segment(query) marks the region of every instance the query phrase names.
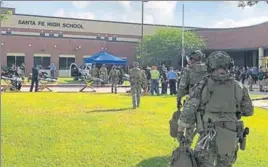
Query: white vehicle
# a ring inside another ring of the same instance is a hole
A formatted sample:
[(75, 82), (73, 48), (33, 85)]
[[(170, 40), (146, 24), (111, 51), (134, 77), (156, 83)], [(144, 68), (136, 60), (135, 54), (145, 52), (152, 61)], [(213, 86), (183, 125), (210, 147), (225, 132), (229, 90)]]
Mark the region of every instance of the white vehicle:
[(87, 79), (91, 77), (90, 73), (92, 66), (92, 64), (91, 63), (87, 63), (83, 64), (79, 67), (77, 64), (73, 63), (70, 66), (70, 76), (72, 76), (76, 78), (77, 79), (83, 79), (81, 80)]

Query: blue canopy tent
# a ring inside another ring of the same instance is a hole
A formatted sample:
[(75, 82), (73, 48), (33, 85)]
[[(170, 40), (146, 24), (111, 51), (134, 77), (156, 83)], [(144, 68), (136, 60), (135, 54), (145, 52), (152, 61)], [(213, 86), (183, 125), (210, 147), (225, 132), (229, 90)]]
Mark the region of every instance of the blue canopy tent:
[(82, 59), (84, 60), (84, 63), (88, 63), (105, 64), (122, 64), (122, 65), (127, 63), (127, 60), (122, 59), (115, 56), (107, 52), (103, 51), (96, 53), (91, 56), (91, 57), (86, 58)]

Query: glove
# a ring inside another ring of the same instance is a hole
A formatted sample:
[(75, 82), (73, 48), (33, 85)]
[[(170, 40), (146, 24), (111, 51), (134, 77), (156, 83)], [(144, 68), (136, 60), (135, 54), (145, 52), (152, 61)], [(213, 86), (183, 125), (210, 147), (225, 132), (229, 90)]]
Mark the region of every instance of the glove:
[(177, 139), (179, 143), (183, 143), (185, 139), (184, 134), (184, 132), (177, 132)]
[(182, 106), (181, 101), (181, 99), (178, 99), (177, 102), (177, 108), (179, 111)]

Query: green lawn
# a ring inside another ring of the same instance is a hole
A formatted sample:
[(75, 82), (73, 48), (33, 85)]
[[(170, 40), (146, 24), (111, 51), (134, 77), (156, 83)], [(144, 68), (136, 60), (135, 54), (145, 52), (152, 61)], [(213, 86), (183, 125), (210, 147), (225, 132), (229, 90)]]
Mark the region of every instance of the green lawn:
[[(142, 98), (142, 107), (136, 110), (130, 109), (131, 105), (131, 97), (125, 94), (121, 95), (76, 93), (2, 93), (2, 166), (5, 167), (166, 167), (171, 153), (177, 144), (169, 135), (169, 126), (168, 122), (172, 113), (176, 110), (175, 97), (156, 97), (146, 96)], [(245, 119), (246, 125), (250, 127), (250, 135), (247, 142), (247, 150), (239, 152), (238, 161), (234, 167), (266, 167), (268, 162), (266, 156), (268, 153), (268, 135), (267, 131), (268, 121), (268, 110), (256, 109), (254, 117)]]

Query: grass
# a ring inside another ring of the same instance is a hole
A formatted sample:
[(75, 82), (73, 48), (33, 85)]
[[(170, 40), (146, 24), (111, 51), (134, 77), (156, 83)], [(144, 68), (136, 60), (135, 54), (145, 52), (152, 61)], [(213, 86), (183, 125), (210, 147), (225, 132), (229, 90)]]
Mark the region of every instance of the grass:
[[(168, 122), (172, 113), (176, 110), (175, 97), (168, 96), (164, 97), (156, 97), (146, 96), (142, 98), (142, 104), (141, 108), (134, 110), (130, 109), (131, 105), (131, 96), (124, 94), (119, 95), (103, 94), (73, 93), (3, 93), (2, 98), (2, 166), (7, 167), (99, 167), (166, 167), (168, 163), (172, 150), (178, 145), (169, 135), (169, 126)], [(268, 153), (268, 135), (267, 131), (268, 121), (268, 111), (256, 107), (254, 117), (244, 119), (246, 125), (250, 127), (250, 134), (248, 138), (246, 151), (239, 151), (238, 160), (234, 167), (263, 167), (267, 166), (268, 160), (266, 156)]]

